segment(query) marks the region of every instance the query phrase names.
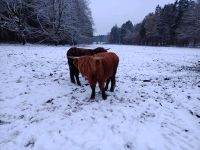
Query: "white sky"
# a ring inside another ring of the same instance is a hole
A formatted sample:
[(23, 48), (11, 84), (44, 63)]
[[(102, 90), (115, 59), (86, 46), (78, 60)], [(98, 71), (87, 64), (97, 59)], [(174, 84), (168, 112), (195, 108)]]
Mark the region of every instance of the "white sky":
[(90, 6), (95, 26), (94, 25), (95, 31), (94, 35), (105, 34), (107, 34), (116, 23), (119, 27), (120, 26), (124, 23), (129, 20), (131, 20), (133, 24), (135, 24), (141, 22), (145, 16), (149, 13), (154, 11), (157, 5), (164, 6), (164, 4), (174, 3), (176, 1), (174, 0), (90, 0)]

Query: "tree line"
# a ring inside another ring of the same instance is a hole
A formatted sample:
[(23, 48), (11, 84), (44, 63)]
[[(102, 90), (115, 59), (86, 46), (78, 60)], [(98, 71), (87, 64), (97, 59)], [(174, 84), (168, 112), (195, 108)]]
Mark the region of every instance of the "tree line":
[(112, 28), (109, 34), (109, 38), (108, 39), (109, 43), (118, 44), (126, 44), (149, 45), (158, 45), (165, 46), (169, 45), (186, 46), (196, 46), (200, 44), (200, 0), (195, 1), (191, 0), (176, 0), (175, 3), (166, 5), (162, 8), (158, 5), (153, 13), (148, 14), (143, 20), (143, 21), (135, 25), (133, 25), (131, 21), (128, 21), (120, 27), (116, 25)]
[(93, 21), (90, 10), (88, 6), (88, 0), (0, 0), (0, 42), (20, 42), (24, 44), (27, 42), (34, 43), (42, 43), (65, 44), (91, 43), (93, 35)]
[(96, 35), (98, 36), (94, 36), (93, 41), (93, 42), (97, 44), (106, 43), (108, 42), (108, 38), (107, 40), (108, 36), (106, 35)]

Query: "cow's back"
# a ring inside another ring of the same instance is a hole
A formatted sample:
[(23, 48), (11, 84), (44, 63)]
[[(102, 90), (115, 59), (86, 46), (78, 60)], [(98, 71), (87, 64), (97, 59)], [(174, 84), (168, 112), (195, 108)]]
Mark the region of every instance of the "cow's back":
[(99, 71), (99, 74), (103, 73), (105, 77), (106, 76), (110, 77), (114, 75), (112, 74), (115, 74), (118, 66), (119, 60), (119, 58), (115, 53), (111, 52), (102, 52), (104, 53), (99, 53), (94, 55), (94, 57), (99, 57), (99, 59), (100, 63), (98, 64), (103, 65), (99, 68), (103, 68), (103, 70), (99, 69), (100, 73)]
[(96, 49), (89, 49), (81, 48), (74, 47), (70, 48), (67, 52), (67, 56), (79, 56), (92, 55), (103, 52), (107, 52), (107, 50), (101, 47), (97, 47)]
[(81, 56), (88, 55), (92, 55), (92, 51), (94, 50), (90, 49), (86, 49), (73, 47), (71, 48), (67, 51), (67, 56)]
[(115, 53), (111, 52), (103, 52), (101, 53), (95, 54), (94, 57), (97, 57), (102, 58), (102, 62), (103, 62), (108, 65), (117, 64), (119, 63), (119, 58)]

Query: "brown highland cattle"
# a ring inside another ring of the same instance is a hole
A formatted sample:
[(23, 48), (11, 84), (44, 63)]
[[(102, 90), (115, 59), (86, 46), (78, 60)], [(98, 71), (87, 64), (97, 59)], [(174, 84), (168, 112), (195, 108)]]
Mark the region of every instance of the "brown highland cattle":
[[(102, 98), (105, 99), (107, 98), (105, 91), (106, 89), (107, 91), (110, 80), (111, 82), (111, 86), (110, 91), (112, 92), (114, 91), (115, 83), (115, 76), (116, 74), (119, 61), (119, 58), (115, 53), (111, 52), (106, 52), (102, 53), (99, 53), (92, 56), (83, 56), (76, 59), (73, 62), (76, 67), (84, 77), (88, 80), (92, 90), (91, 99), (94, 99), (95, 97), (95, 89), (97, 82), (98, 82), (100, 90), (101, 90), (102, 94)], [(105, 82), (106, 82), (106, 86), (104, 87)]]
[(108, 49), (105, 49), (101, 47), (99, 47), (95, 49), (90, 49), (78, 48), (75, 47), (71, 48), (68, 50), (66, 56), (67, 54), (69, 68), (70, 74), (70, 78), (72, 83), (75, 83), (75, 79), (76, 77), (76, 81), (78, 85), (81, 85), (79, 78), (79, 73), (78, 69), (74, 66), (73, 62), (73, 58), (71, 57), (78, 57), (88, 55), (92, 55), (102, 52), (107, 52)]

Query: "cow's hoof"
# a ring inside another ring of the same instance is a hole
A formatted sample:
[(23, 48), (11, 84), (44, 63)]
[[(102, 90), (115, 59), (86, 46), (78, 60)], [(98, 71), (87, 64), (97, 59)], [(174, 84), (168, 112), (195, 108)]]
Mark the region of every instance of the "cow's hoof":
[(95, 96), (91, 96), (90, 98), (91, 100), (95, 99)]
[(114, 89), (110, 89), (110, 92), (114, 92)]
[(105, 100), (107, 99), (107, 95), (103, 95), (102, 97), (104, 101)]

